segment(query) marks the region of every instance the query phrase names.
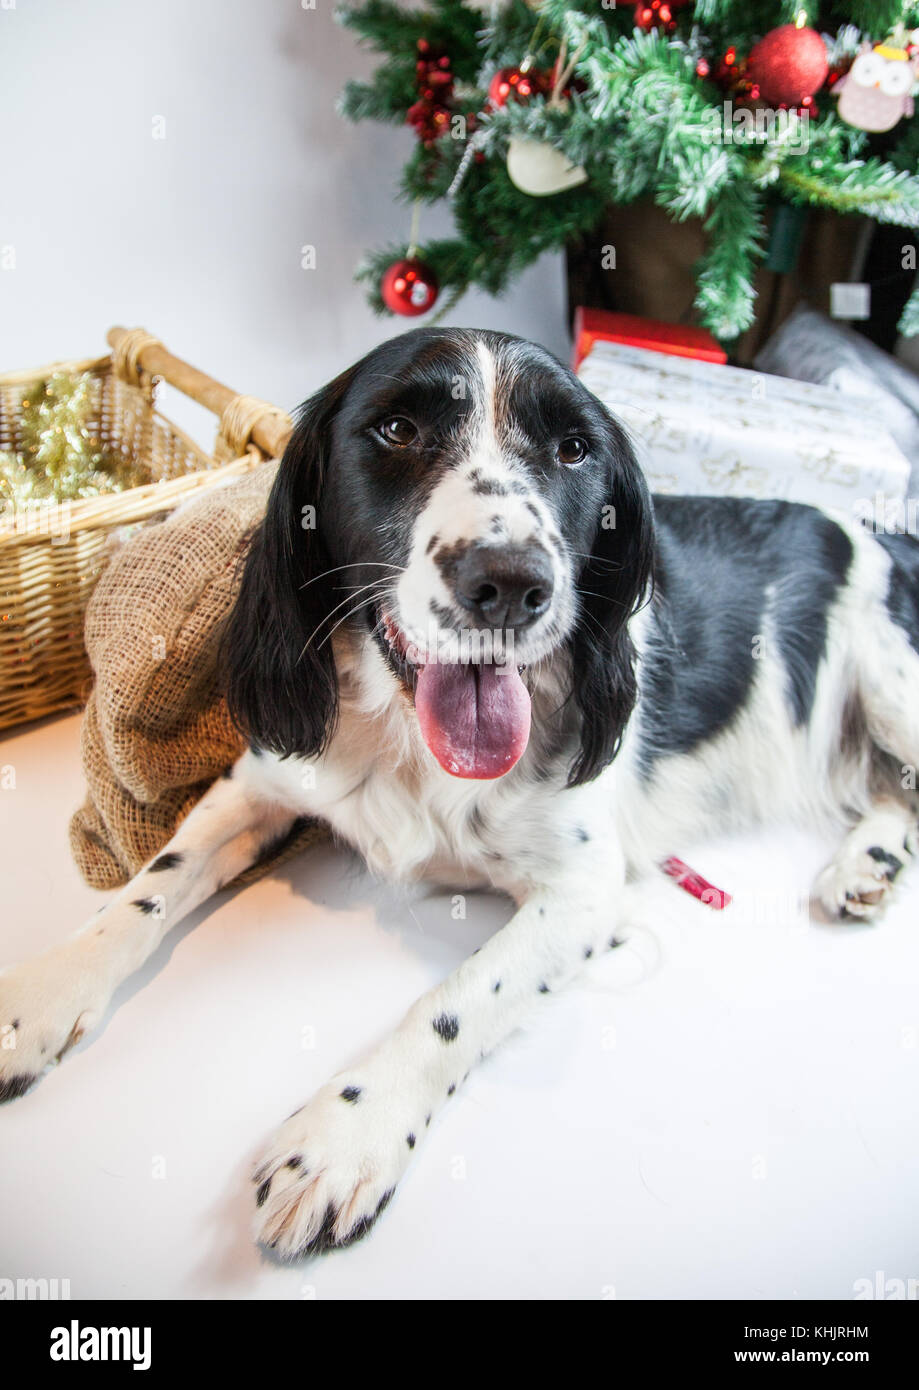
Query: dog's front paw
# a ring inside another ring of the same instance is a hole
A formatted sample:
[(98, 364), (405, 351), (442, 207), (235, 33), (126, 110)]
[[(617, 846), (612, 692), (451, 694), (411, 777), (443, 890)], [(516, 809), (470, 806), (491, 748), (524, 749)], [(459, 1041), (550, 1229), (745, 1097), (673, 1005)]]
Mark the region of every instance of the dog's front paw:
[(880, 917), (886, 909), (893, 892), (895, 882), (904, 866), (904, 859), (914, 851), (908, 845), (897, 855), (881, 846), (872, 845), (864, 849), (848, 845), (821, 873), (816, 880), (814, 891), (829, 915), (842, 920), (870, 921)]
[(51, 952), (4, 971), (0, 976), (0, 1103), (26, 1094), (45, 1069), (54, 1064), (100, 1020), (108, 1001), (108, 991), (67, 952)]
[(369, 1076), (347, 1074), (333, 1080), (281, 1127), (253, 1175), (257, 1190), (256, 1239), (289, 1260), (348, 1244), (364, 1235), (385, 1207), (408, 1164), (429, 1115), (411, 1116), (390, 1089), (374, 1083)]

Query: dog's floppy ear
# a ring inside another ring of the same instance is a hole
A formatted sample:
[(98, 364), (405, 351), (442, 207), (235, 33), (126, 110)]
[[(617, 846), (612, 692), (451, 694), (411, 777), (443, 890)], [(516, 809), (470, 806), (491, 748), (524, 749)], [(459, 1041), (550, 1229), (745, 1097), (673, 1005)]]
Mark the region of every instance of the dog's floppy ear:
[(241, 588), (222, 641), (221, 660), (224, 688), (231, 716), (254, 746), (282, 755), (312, 756), (325, 748), (338, 712), (338, 682), (326, 620), (334, 607), (330, 561), (322, 533), (322, 492), (331, 449), (331, 427), (354, 372), (351, 368), (310, 398), (301, 408), (270, 493), (264, 520), (253, 536), (244, 565)]
[(587, 559), (578, 577), (580, 619), (570, 642), (575, 697), (581, 716), (581, 743), (568, 777), (570, 787), (591, 781), (615, 756), (636, 699), (635, 649), (629, 633), (629, 621), (644, 601), (652, 572), (654, 539), (652, 504), (644, 478), (624, 429), (609, 415), (608, 420), (609, 469), (605, 499)]

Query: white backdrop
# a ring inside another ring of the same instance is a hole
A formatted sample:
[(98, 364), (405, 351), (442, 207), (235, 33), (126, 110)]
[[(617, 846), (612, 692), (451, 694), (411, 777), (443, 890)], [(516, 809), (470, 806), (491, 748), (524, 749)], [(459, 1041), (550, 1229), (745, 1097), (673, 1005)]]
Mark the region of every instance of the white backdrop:
[[(163, 0), (153, 6), (133, 0), (96, 0), (77, 6), (62, 0), (0, 0), (0, 135), (4, 152), (3, 190), (0, 194), (0, 247), (12, 247), (16, 266), (0, 271), (0, 371), (105, 351), (104, 332), (114, 323), (145, 326), (178, 354), (235, 388), (289, 408), (376, 343), (419, 321), (375, 317), (351, 275), (366, 248), (409, 237), (410, 209), (394, 199), (400, 169), (416, 138), (411, 129), (345, 122), (334, 109), (344, 81), (370, 74), (374, 57), (334, 21), (332, 0), (316, 0), (316, 10), (303, 10), (298, 0)], [(500, 302), (477, 292), (467, 296), (446, 322), (500, 328), (534, 338), (567, 356), (562, 257), (550, 254), (526, 273)], [(451, 225), (445, 209), (425, 213), (421, 235), (443, 234)], [(168, 409), (206, 438), (211, 424), (169, 399)], [(301, 269), (302, 246), (316, 247), (316, 269)]]

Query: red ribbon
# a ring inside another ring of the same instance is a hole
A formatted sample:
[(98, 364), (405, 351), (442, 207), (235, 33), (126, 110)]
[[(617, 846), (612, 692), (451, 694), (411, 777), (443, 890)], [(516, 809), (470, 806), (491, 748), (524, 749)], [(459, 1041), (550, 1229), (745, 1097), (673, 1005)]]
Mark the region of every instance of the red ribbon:
[(728, 906), (732, 900), (731, 895), (721, 891), (676, 856), (671, 856), (661, 862), (660, 867), (664, 873), (673, 879), (683, 890), (718, 912)]

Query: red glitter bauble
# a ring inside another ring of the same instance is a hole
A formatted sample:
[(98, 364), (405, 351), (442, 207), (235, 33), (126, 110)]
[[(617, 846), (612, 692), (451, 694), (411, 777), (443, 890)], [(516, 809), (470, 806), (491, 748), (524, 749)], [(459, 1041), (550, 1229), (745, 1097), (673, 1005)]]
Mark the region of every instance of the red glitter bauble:
[(391, 312), (406, 316), (417, 316), (425, 313), (432, 308), (438, 296), (439, 288), (437, 278), (428, 266), (416, 258), (398, 260), (386, 269), (383, 275), (380, 286), (381, 296), (385, 305)]
[(751, 50), (747, 64), (747, 76), (758, 86), (761, 99), (776, 106), (800, 107), (806, 97), (812, 97), (825, 82), (829, 68), (825, 45), (820, 35), (814, 29), (788, 24), (769, 32)]

